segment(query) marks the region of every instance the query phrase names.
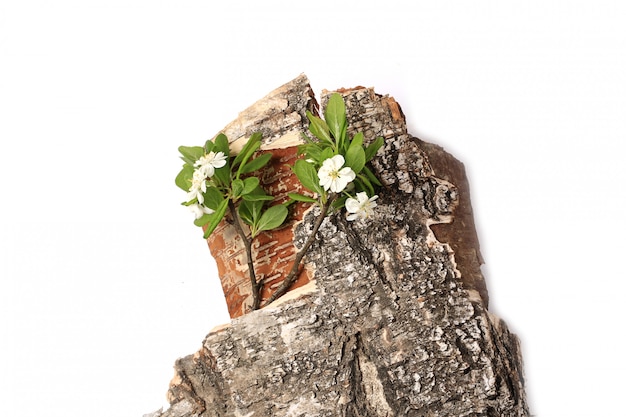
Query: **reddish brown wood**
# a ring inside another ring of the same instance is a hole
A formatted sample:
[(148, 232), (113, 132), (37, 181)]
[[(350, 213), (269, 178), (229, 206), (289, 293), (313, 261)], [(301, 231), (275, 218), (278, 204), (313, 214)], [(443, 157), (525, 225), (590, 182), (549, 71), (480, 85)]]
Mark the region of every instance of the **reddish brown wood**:
[[(252, 296), (244, 244), (227, 217), (208, 239), (208, 245), (216, 262), (226, 301), (231, 318), (238, 317), (250, 311)], [(267, 300), (282, 282), (292, 268), (297, 251), (293, 239), (293, 229), (301, 221), (306, 210), (310, 208), (309, 204), (295, 203), (290, 206), (290, 213), (286, 224), (278, 229), (262, 233), (254, 239), (252, 247), (257, 281), (263, 281), (261, 301)], [(288, 200), (287, 192), (295, 192), (306, 194), (307, 192), (301, 185), (291, 168), (297, 158), (297, 147), (270, 150), (273, 156), (268, 165), (260, 174), (261, 186), (277, 200), (272, 204), (280, 204)], [(303, 267), (291, 289), (299, 288), (310, 281), (310, 273)]]

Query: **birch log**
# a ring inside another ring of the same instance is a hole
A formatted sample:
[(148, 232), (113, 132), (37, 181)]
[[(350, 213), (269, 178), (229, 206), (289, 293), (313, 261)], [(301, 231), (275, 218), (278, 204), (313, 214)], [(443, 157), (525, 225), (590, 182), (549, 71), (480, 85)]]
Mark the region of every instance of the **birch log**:
[[(150, 417), (355, 416), (529, 416), (525, 392), (519, 340), (500, 319), (489, 312), (486, 287), (480, 269), (482, 261), (473, 222), (468, 185), (462, 164), (439, 147), (410, 136), (400, 106), (390, 97), (378, 95), (370, 87), (338, 91), (345, 97), (351, 133), (363, 131), (368, 142), (382, 135), (386, 142), (371, 165), (384, 185), (380, 190), (375, 213), (365, 222), (348, 222), (341, 212), (326, 218), (305, 261), (311, 280), (263, 309), (242, 315), (208, 333), (199, 352), (175, 361), (175, 374), (167, 393), (171, 408), (153, 413)], [(283, 120), (291, 126), (273, 125), (275, 129), (306, 131), (306, 120), (301, 117), (285, 118), (284, 107), (269, 105), (261, 112), (243, 112), (234, 125), (258, 127), (261, 119)], [(310, 103), (310, 88), (304, 74), (287, 85), (283, 103)], [(306, 237), (316, 210), (311, 208), (293, 228), (295, 249)], [(263, 132), (268, 139), (285, 136), (278, 131)], [(324, 91), (321, 98), (322, 107), (330, 92)]]

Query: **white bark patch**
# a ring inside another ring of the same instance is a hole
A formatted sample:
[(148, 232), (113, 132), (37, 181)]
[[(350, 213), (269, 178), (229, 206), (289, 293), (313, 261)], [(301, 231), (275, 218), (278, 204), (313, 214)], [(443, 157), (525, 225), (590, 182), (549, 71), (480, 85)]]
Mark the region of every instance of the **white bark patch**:
[(377, 416), (384, 416), (391, 417), (395, 415), (388, 403), (385, 396), (383, 383), (380, 379), (376, 366), (363, 355), (359, 355), (358, 359), (362, 378), (362, 382), (365, 392), (365, 396), (371, 408), (375, 411)]

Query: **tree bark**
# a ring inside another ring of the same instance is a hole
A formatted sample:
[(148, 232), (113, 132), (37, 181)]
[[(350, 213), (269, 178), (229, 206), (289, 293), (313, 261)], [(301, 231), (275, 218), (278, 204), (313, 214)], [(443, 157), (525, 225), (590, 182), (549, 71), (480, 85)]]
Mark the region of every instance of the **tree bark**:
[[(295, 416), (529, 416), (524, 387), (521, 350), (517, 337), (508, 330), (506, 324), (488, 311), (487, 291), (480, 267), (482, 261), (474, 228), (467, 181), (462, 164), (439, 147), (424, 142), (408, 134), (402, 110), (392, 98), (378, 95), (367, 87), (339, 91), (345, 98), (351, 134), (361, 130), (369, 142), (382, 135), (386, 142), (371, 165), (384, 185), (379, 191), (378, 207), (367, 221), (347, 222), (343, 213), (336, 213), (325, 219), (305, 259), (311, 280), (262, 309), (239, 317), (207, 334), (199, 352), (175, 361), (175, 376), (167, 393), (171, 406), (167, 411), (151, 413), (150, 417)], [(303, 243), (319, 209), (309, 209), (293, 228), (293, 240), (296, 250)], [(295, 79), (303, 96), (311, 90), (305, 76)], [(255, 121), (246, 119), (236, 123), (253, 125)], [(320, 102), (324, 103), (330, 93), (325, 91)]]

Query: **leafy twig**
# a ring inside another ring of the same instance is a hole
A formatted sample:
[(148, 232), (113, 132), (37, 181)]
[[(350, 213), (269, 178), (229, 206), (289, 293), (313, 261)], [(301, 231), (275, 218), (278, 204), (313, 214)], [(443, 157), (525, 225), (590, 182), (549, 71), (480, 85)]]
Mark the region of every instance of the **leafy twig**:
[[(294, 162), (293, 171), (304, 188), (317, 195), (317, 199), (304, 194), (288, 193), (291, 201), (281, 204), (267, 204), (275, 199), (261, 187), (258, 175), (246, 175), (262, 170), (272, 158), (271, 152), (254, 157), (255, 153), (261, 148), (261, 132), (253, 133), (237, 155), (231, 155), (229, 140), (222, 132), (203, 146), (179, 146), (184, 164), (174, 182), (187, 193), (187, 200), (184, 204), (197, 216), (194, 224), (204, 228), (204, 239), (212, 234), (224, 217), (227, 211), (231, 213), (234, 225), (245, 246), (253, 302), (252, 310), (260, 309), (263, 280), (257, 281), (252, 254), (252, 242), (260, 232), (276, 229), (283, 224), (288, 214), (287, 206), (294, 201), (317, 204), (321, 208), (321, 212), (316, 219), (311, 233), (296, 256), (290, 271), (278, 288), (262, 305), (269, 304), (285, 294), (297, 279), (302, 261), (313, 242), (320, 227), (330, 208), (339, 209), (346, 208), (348, 221), (367, 217), (376, 205), (375, 186), (381, 186), (380, 182), (365, 164), (372, 159), (383, 144), (381, 136), (365, 147), (363, 133), (357, 133), (351, 139), (347, 134), (346, 105), (340, 94), (336, 93), (329, 98), (324, 114), (325, 120), (307, 111), (310, 132), (317, 139), (305, 137), (306, 141), (297, 151), (305, 157)], [(249, 238), (244, 230), (244, 223), (250, 227)]]

